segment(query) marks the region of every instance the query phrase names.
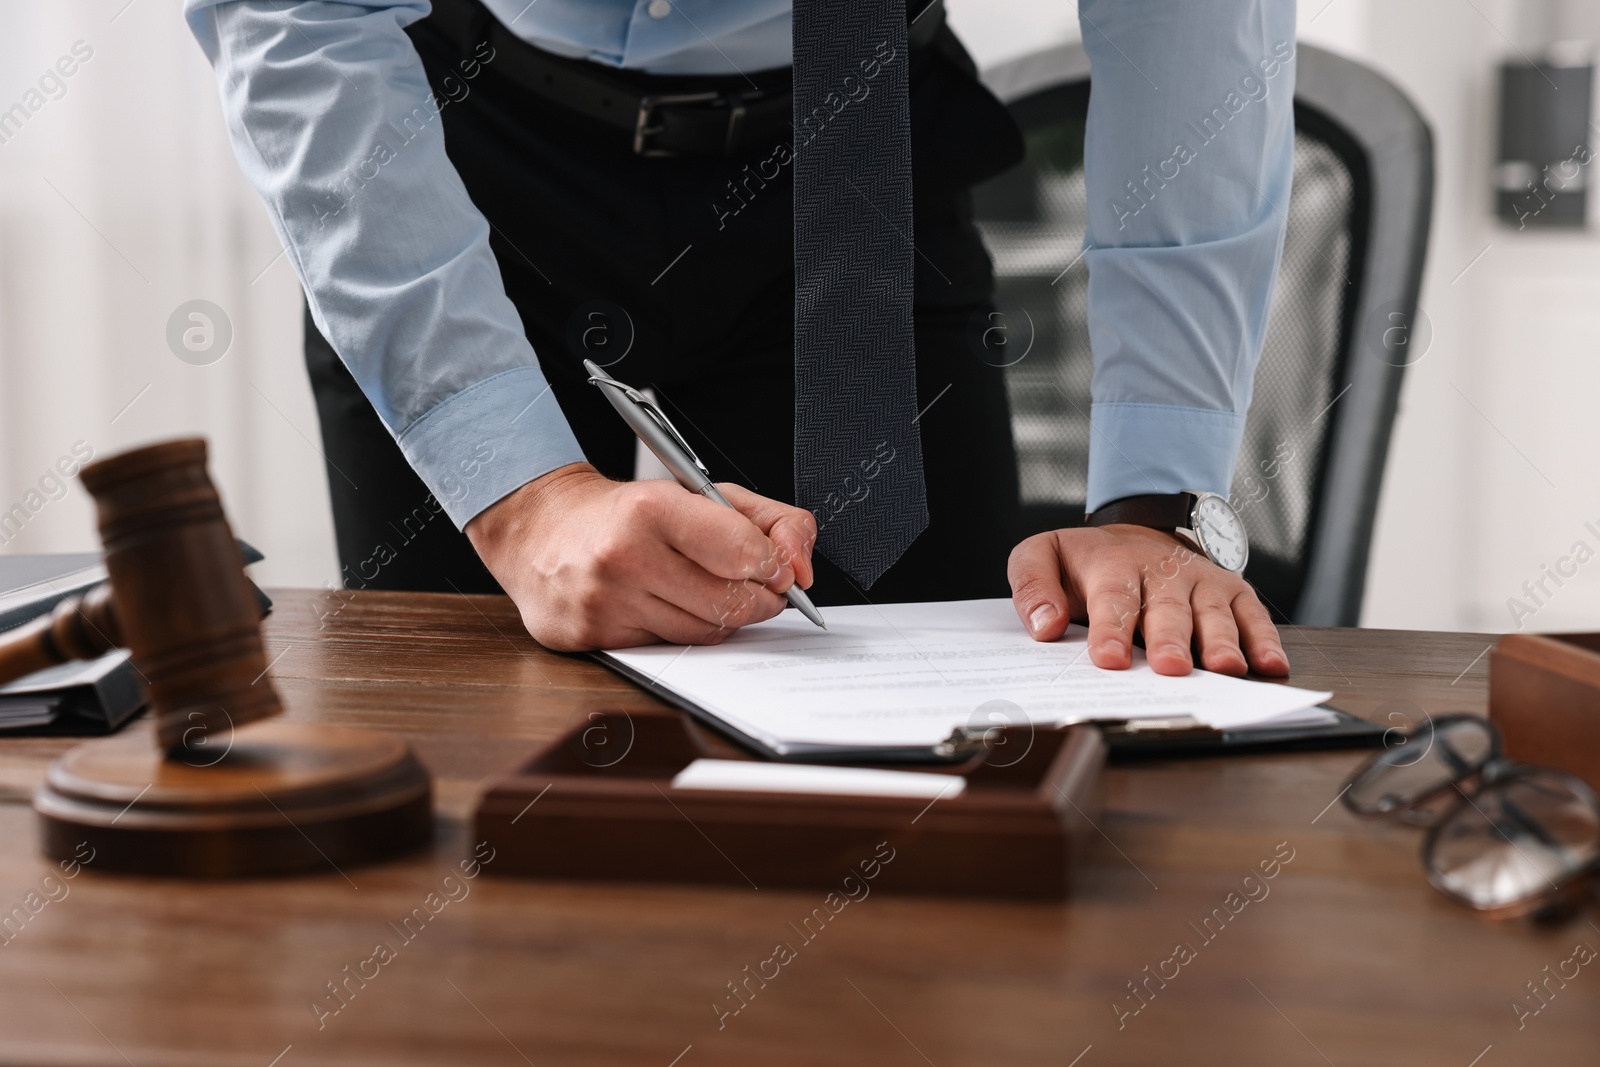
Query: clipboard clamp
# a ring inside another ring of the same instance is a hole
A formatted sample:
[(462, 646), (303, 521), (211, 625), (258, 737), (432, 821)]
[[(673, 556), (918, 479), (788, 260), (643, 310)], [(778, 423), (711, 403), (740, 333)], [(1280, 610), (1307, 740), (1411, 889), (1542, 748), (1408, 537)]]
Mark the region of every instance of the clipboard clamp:
[(1146, 736), (1170, 741), (1199, 740), (1221, 738), (1222, 732), (1189, 715), (1160, 718), (1144, 718), (1105, 722), (1100, 724), (1103, 733), (1108, 741)]
[(1048, 725), (1042, 727), (1026, 722), (1009, 724), (964, 725), (955, 727), (947, 739), (931, 747), (931, 754), (940, 761), (961, 762), (981, 752), (995, 747), (996, 736), (1007, 726), (1019, 726), (1027, 729), (1031, 744), (1032, 731), (1039, 728), (1050, 729)]
[[(1223, 733), (1189, 715), (1158, 718), (1144, 718), (1095, 722), (1108, 741), (1131, 739), (1149, 739), (1174, 742), (1219, 739)], [(932, 754), (942, 760), (961, 761), (991, 746), (993, 733), (1001, 727), (995, 725), (970, 726), (957, 726), (945, 740), (932, 747)]]
[(947, 739), (933, 746), (931, 751), (935, 757), (946, 760), (959, 761), (977, 753), (987, 747), (989, 734), (998, 727), (992, 726), (977, 727), (964, 725), (955, 727)]

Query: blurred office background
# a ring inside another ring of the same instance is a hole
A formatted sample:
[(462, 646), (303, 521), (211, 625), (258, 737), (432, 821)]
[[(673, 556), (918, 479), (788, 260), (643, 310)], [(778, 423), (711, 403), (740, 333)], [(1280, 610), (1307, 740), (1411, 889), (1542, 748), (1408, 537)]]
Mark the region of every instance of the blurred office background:
[[(90, 506), (75, 484), (62, 496), (51, 473), (75, 449), (101, 455), (153, 438), (199, 432), (213, 442), (212, 464), (237, 530), (268, 553), (254, 573), (263, 583), (323, 586), (338, 580), (319, 435), (300, 356), (300, 293), (255, 194), (240, 177), (225, 135), (213, 77), (182, 21), (177, 0), (64, 0), (0, 8), (0, 112), (22, 99), (63, 56), (74, 73), (49, 81), (43, 103), (0, 141), (0, 513), (27, 499), (44, 502), (0, 552), (81, 550), (95, 547)], [(1408, 371), (1382, 495), (1362, 624), (1495, 631), (1516, 628), (1506, 602), (1582, 541), (1600, 554), (1600, 417), (1600, 229), (1517, 229), (1494, 216), (1499, 64), (1542, 55), (1553, 42), (1600, 41), (1600, 5), (1584, 0), (1301, 0), (1300, 37), (1378, 68), (1407, 92), (1432, 124), (1437, 142), (1435, 211), (1421, 306), (1433, 330), (1427, 353)], [(948, 0), (952, 23), (984, 66), (1078, 36), (1075, 8), (1062, 0)], [(196, 299), (223, 309), (233, 333), (226, 355), (212, 363), (184, 363), (168, 346), (168, 324), (177, 308)], [(1523, 625), (1529, 630), (1600, 629), (1600, 560), (1580, 567)]]

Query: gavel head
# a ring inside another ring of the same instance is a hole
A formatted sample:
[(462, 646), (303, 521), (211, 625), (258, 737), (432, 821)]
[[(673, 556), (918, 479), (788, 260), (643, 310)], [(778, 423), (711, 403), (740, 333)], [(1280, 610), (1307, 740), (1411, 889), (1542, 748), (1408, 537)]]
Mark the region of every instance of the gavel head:
[(171, 755), (196, 741), (221, 747), (233, 728), (280, 713), (281, 704), (269, 678), (259, 627), (259, 608), (243, 570), (244, 562), (206, 469), (207, 447), (204, 439), (179, 439), (126, 452), (84, 467), (79, 477), (95, 502), (113, 604), (123, 640), (147, 686), (159, 745)]

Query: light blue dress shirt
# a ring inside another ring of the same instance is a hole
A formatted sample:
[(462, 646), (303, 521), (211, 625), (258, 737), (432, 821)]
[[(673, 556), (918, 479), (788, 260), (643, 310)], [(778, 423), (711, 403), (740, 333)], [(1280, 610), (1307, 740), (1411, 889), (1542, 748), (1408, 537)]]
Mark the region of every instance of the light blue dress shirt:
[[(186, 20), (215, 70), (232, 140), (242, 168), (261, 195), (307, 294), (313, 319), (342, 358), (411, 463), (458, 527), (528, 481), (584, 457), (535, 360), (488, 243), (489, 229), (445, 154), (439, 109), (404, 27), (428, 14), (427, 0), (366, 0), (338, 3), (285, 0), (185, 0)], [(1088, 507), (1135, 493), (1229, 489), (1280, 254), (1292, 169), (1293, 0), (1080, 0), (1080, 20), (1095, 74), (1087, 140), (1089, 320), (1095, 366)], [(762, 70), (789, 63), (790, 0), (484, 0), (509, 30), (544, 49), (608, 65), (677, 74)]]

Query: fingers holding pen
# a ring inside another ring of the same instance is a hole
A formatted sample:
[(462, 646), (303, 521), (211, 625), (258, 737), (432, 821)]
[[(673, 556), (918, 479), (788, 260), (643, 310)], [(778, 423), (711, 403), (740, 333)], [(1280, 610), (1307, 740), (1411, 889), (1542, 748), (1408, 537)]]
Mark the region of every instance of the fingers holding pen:
[(734, 483), (718, 483), (717, 487), (737, 510), (762, 530), (777, 549), (778, 559), (792, 568), (796, 585), (803, 589), (810, 588), (815, 578), (812, 556), (818, 533), (815, 517), (808, 511), (760, 495)]
[(659, 491), (635, 494), (629, 501), (631, 512), (624, 520), (655, 530), (660, 538), (712, 576), (724, 579), (757, 581), (775, 593), (783, 593), (795, 583), (795, 567), (787, 560), (785, 551), (756, 524), (739, 510), (726, 508), (706, 498), (663, 482)]

